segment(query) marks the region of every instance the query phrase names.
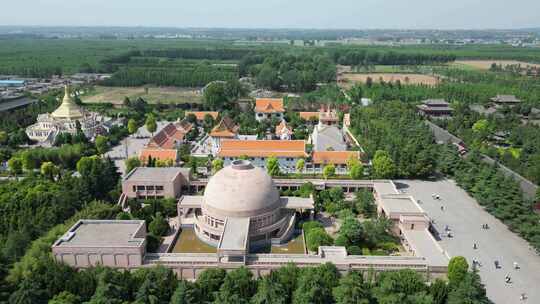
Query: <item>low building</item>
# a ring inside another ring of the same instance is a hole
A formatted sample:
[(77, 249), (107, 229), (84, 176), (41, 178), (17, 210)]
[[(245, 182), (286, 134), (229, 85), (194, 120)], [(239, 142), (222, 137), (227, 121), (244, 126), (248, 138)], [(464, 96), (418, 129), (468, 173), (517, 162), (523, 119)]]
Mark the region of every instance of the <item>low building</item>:
[(255, 117), (257, 121), (262, 121), (268, 119), (276, 118), (282, 120), (284, 116), (285, 111), (282, 98), (257, 98), (255, 102), (255, 107), (254, 111), (255, 113)]
[(146, 226), (144, 220), (79, 220), (76, 224), (71, 227), (65, 234), (52, 245), (52, 253), (56, 261), (61, 262), (76, 268), (83, 268), (94, 267), (100, 265), (112, 267), (128, 269), (141, 267), (144, 261), (144, 257), (146, 253)]
[(521, 100), (519, 99), (514, 95), (497, 95), (497, 96), (490, 99), (497, 107), (501, 107), (506, 106), (512, 107), (517, 105), (521, 103)]
[(179, 198), (183, 191), (181, 190), (189, 188), (189, 184), (191, 179), (191, 169), (187, 168), (171, 167), (136, 167), (122, 179), (122, 192), (124, 196), (131, 199), (168, 198)]
[(339, 116), (336, 110), (331, 108), (330, 106), (325, 107), (322, 107), (319, 113), (319, 125), (328, 126), (337, 126), (339, 123)]
[(104, 133), (106, 129), (104, 126), (105, 118), (97, 113), (93, 112), (89, 112), (79, 107), (71, 98), (69, 87), (65, 85), (65, 92), (62, 103), (54, 112), (38, 115), (36, 123), (26, 128), (26, 135), (32, 140), (40, 142), (46, 142), (53, 144), (57, 135), (62, 133), (77, 134), (79, 125), (81, 130), (86, 137), (92, 140), (97, 134)]
[(202, 123), (207, 115), (210, 115), (213, 119), (215, 122), (218, 118), (219, 114), (219, 112), (215, 111), (186, 111), (185, 113), (185, 117), (186, 117), (192, 114), (193, 115), (196, 117), (198, 123)]
[(229, 165), (234, 161), (244, 157), (251, 161), (255, 165), (259, 167), (265, 168), (268, 157), (277, 157), (281, 172), (292, 173), (296, 172), (296, 162), (300, 159), (308, 157), (305, 147), (305, 141), (301, 140), (224, 140), (217, 154), (217, 156), (224, 160), (225, 165)]
[(323, 168), (327, 165), (334, 165), (336, 169), (336, 174), (340, 175), (344, 175), (349, 173), (349, 168), (346, 166), (351, 159), (360, 160), (360, 151), (314, 151), (312, 154), (311, 162), (307, 164), (306, 168), (306, 172), (309, 173), (322, 174)]
[(184, 139), (187, 133), (191, 130), (193, 126), (189, 122), (185, 121), (181, 121), (174, 123), (169, 123), (153, 136), (150, 140), (146, 146), (147, 148), (176, 149), (180, 147), (180, 145), (184, 143)]
[(151, 148), (146, 147), (140, 151), (139, 155), (139, 159), (145, 164), (149, 161), (150, 158), (155, 160), (159, 160), (167, 163), (171, 165), (177, 164), (179, 159), (178, 150), (176, 149)]
[(238, 131), (239, 127), (228, 117), (223, 117), (219, 123), (212, 129), (209, 135), (210, 136), (211, 146), (212, 155), (216, 155), (220, 148), (222, 140), (227, 140), (234, 139), (238, 138)]
[(309, 123), (314, 123), (318, 122), (319, 118), (319, 112), (298, 112), (300, 118), (304, 120)]
[(417, 106), (420, 113), (425, 116), (432, 117), (448, 117), (453, 114), (453, 110), (450, 105), (446, 100), (442, 99), (430, 99), (422, 101), (422, 104)]
[(0, 88), (21, 88), (25, 86), (26, 85), (26, 81), (24, 80), (11, 80), (7, 79), (9, 80), (0, 80)]
[(290, 140), (292, 139), (293, 131), (291, 127), (287, 124), (285, 120), (282, 120), (280, 124), (275, 128), (275, 136), (281, 140)]

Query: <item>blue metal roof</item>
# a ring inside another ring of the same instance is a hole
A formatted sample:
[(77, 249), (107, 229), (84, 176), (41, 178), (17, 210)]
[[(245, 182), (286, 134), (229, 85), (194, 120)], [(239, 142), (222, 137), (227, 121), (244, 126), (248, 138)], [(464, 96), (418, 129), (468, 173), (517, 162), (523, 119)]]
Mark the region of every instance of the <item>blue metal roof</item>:
[(0, 80), (0, 84), (23, 84), (26, 82), (23, 80)]

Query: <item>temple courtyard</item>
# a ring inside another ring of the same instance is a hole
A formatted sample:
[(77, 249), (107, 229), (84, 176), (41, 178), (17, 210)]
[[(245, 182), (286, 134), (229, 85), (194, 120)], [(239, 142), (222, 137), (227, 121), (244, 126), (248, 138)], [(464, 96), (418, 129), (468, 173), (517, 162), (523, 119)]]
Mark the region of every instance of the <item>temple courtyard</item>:
[[(406, 193), (410, 194), (420, 201), (420, 205), (430, 216), (434, 221), (434, 227), (440, 234), (441, 239), (439, 243), (451, 256), (465, 256), (471, 266), (473, 258), (480, 262), (479, 273), (486, 287), (489, 298), (496, 303), (520, 303), (519, 297), (524, 292), (527, 297), (526, 303), (540, 303), (540, 291), (537, 286), (540, 281), (540, 258), (526, 242), (507, 228), (504, 224), (486, 211), (470, 196), (452, 180), (428, 181), (418, 181), (403, 180), (395, 182), (399, 189)], [(453, 237), (447, 237), (445, 233), (446, 224), (449, 228)], [(511, 284), (505, 283), (505, 277), (508, 273), (511, 278)], [(495, 259), (503, 266), (497, 270), (494, 265)], [(517, 270), (512, 267), (515, 261), (522, 267)], [(440, 195), (440, 200), (433, 199), (432, 194)], [(482, 224), (487, 224), (490, 229), (482, 229)], [(473, 249), (474, 243), (478, 244), (477, 249)]]

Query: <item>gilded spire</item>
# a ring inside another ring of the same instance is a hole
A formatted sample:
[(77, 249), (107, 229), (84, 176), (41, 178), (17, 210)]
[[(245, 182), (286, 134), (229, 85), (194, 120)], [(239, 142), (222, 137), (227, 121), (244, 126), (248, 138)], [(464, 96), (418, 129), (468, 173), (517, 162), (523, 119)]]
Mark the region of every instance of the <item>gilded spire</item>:
[(56, 118), (65, 119), (79, 119), (84, 116), (81, 110), (72, 100), (70, 94), (70, 90), (69, 85), (65, 85), (65, 93), (61, 104), (51, 115)]

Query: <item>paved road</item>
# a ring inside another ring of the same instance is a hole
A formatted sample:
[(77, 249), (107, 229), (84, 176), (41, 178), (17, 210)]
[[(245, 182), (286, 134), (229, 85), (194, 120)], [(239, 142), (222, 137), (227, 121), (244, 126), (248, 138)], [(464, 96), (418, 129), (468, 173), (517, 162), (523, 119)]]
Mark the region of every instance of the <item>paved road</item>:
[[(483, 264), (478, 270), (486, 287), (488, 295), (492, 301), (498, 304), (525, 303), (536, 304), (540, 303), (540, 258), (523, 239), (508, 230), (506, 226), (488, 213), (472, 198), (452, 181), (448, 180), (434, 182), (422, 181), (397, 181), (398, 187), (403, 186), (403, 190), (421, 201), (421, 206), (435, 222), (435, 228), (442, 233), (447, 224), (454, 234), (454, 238), (441, 237), (440, 245), (452, 256), (460, 255), (466, 257), (471, 265), (473, 258), (478, 260)], [(525, 301), (519, 301), (520, 293), (526, 293), (529, 298)], [(507, 284), (503, 281), (507, 273), (512, 279), (512, 284)], [(495, 259), (501, 262), (502, 269), (495, 269), (494, 263)], [(514, 270), (512, 265), (515, 260), (522, 268), (518, 270)], [(432, 198), (432, 193), (440, 195), (441, 203)], [(490, 230), (481, 229), (482, 224), (489, 224)], [(478, 249), (472, 249), (475, 241), (478, 245)], [(439, 208), (444, 204), (444, 212)]]

